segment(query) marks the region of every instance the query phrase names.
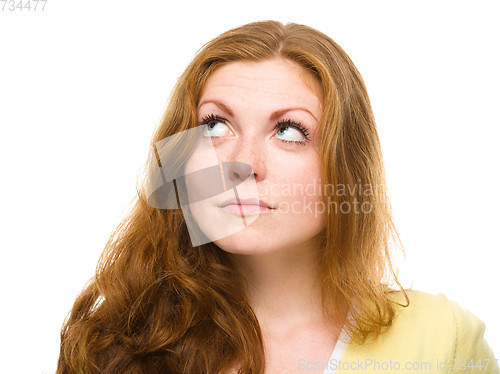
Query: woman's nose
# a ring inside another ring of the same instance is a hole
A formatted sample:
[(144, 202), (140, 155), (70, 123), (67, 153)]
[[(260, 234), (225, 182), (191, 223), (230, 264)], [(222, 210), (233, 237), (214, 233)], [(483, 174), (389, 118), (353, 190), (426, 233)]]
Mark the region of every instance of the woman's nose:
[(236, 186), (245, 181), (253, 172), (251, 165), (243, 162), (227, 162), (227, 176), (230, 182), (231, 182), (231, 186)]
[[(247, 138), (249, 139), (240, 139), (240, 141), (234, 143), (234, 147), (231, 152), (227, 161), (232, 162), (234, 166), (231, 170), (230, 178), (242, 178), (241, 180), (247, 179), (250, 174), (254, 174), (255, 180), (256, 182), (265, 178), (266, 168), (266, 151), (263, 142), (259, 142), (254, 139)], [(249, 165), (246, 167), (240, 163)]]

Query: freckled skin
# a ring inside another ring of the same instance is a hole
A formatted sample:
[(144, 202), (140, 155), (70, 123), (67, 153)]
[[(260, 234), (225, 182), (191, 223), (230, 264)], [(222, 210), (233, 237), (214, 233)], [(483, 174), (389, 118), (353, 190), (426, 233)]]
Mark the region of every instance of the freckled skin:
[[(316, 248), (315, 236), (324, 228), (324, 218), (320, 211), (315, 211), (315, 202), (321, 203), (318, 185), (320, 178), (320, 158), (318, 152), (318, 131), (322, 110), (320, 85), (311, 74), (292, 61), (280, 59), (272, 59), (259, 62), (233, 62), (219, 68), (208, 78), (199, 102), (214, 100), (222, 102), (233, 111), (233, 117), (211, 102), (198, 106), (198, 121), (205, 116), (215, 114), (227, 120), (225, 124), (219, 122), (213, 133), (219, 136), (212, 142), (219, 161), (235, 161), (244, 162), (252, 166), (258, 197), (278, 208), (271, 213), (259, 215), (250, 225), (239, 231), (213, 242), (229, 253), (248, 254), (261, 254), (293, 249), (300, 251)], [(232, 216), (212, 203), (198, 204), (190, 209), (201, 228), (209, 238), (212, 230), (221, 230), (239, 217)], [(279, 119), (290, 119), (301, 122), (309, 131), (310, 140), (304, 145), (284, 142), (280, 139), (298, 141), (306, 139), (300, 131), (292, 127), (285, 127), (279, 131), (274, 128)], [(276, 120), (270, 120), (271, 114), (279, 109), (303, 107), (311, 111), (297, 110), (288, 111)], [(202, 168), (203, 159), (194, 157), (186, 165), (186, 172)], [(219, 196), (218, 202), (234, 196), (230, 191)], [(246, 193), (242, 185), (240, 197)]]

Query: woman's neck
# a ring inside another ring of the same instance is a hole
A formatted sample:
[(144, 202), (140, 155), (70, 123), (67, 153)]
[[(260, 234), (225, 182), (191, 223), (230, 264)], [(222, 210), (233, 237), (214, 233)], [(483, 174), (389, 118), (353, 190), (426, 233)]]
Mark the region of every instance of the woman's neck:
[(239, 270), (247, 280), (248, 284), (247, 293), (249, 302), (257, 317), (262, 328), (277, 333), (284, 333), (288, 330), (323, 321), (321, 306), (321, 298), (317, 280), (318, 268), (318, 243), (312, 240), (290, 248), (263, 254), (232, 254)]

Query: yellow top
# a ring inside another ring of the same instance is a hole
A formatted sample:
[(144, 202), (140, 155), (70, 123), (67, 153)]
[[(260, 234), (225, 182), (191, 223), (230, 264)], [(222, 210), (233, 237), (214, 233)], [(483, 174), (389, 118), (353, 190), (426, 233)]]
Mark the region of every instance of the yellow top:
[[(415, 290), (406, 290), (411, 303), (407, 308), (397, 306), (398, 313), (392, 326), (374, 342), (358, 346), (348, 344), (342, 348), (341, 343), (338, 348), (342, 353), (334, 351), (324, 372), (325, 374), (358, 373), (442, 373), (467, 373), (500, 374), (499, 361), (484, 338), (485, 323), (472, 313), (441, 293), (435, 295)], [(406, 305), (406, 301), (402, 292), (396, 292), (395, 297), (399, 303)]]

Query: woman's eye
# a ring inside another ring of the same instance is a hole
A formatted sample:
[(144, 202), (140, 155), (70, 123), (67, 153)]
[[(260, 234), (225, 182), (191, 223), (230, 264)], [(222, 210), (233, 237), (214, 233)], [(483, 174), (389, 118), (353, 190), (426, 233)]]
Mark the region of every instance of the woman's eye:
[[(306, 145), (310, 140), (309, 131), (299, 122), (294, 121), (290, 119), (282, 119), (275, 126), (276, 135), (281, 142), (300, 145)], [(202, 118), (199, 125), (206, 125), (202, 135), (206, 138), (221, 138), (229, 136), (233, 133), (228, 126), (225, 119), (213, 114), (211, 114)]]
[[(222, 122), (218, 121), (212, 121), (206, 125), (206, 129), (205, 136), (208, 137), (218, 137), (225, 136), (228, 132), (227, 125)], [(221, 125), (223, 126), (218, 126)]]
[[(300, 142), (304, 140), (305, 138), (302, 132), (299, 130), (291, 126), (284, 125), (279, 128), (276, 134), (279, 135), (286, 135), (284, 139), (279, 139), (285, 141)], [(284, 130), (286, 131), (281, 131)]]

